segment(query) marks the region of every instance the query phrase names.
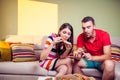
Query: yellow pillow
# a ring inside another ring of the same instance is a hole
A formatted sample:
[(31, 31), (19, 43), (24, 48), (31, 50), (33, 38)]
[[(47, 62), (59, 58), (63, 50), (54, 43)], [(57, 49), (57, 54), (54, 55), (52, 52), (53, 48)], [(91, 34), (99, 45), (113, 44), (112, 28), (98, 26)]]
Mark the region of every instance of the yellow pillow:
[(9, 43), (4, 41), (0, 41), (0, 61), (11, 61), (11, 49)]

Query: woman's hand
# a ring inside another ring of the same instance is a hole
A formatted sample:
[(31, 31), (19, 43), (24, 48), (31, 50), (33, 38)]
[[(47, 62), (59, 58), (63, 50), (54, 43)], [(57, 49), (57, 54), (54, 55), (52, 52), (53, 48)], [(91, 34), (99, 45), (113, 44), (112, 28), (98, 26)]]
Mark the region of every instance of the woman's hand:
[(72, 44), (71, 43), (67, 41), (63, 41), (64, 44), (66, 48), (66, 51), (59, 57), (62, 59), (67, 58), (69, 53), (72, 48)]
[(53, 44), (56, 44), (63, 41), (61, 37), (56, 37), (55, 39), (54, 37)]
[(72, 46), (72, 44), (71, 43), (67, 41), (63, 41), (65, 44), (66, 50), (71, 50)]

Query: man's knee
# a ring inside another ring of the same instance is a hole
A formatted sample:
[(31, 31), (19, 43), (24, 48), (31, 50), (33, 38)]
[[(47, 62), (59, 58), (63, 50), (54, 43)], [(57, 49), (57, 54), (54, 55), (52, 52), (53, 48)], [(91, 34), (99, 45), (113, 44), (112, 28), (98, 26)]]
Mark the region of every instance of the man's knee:
[(115, 77), (116, 79), (114, 80), (116, 80), (120, 79), (120, 63), (118, 62), (116, 62), (115, 65)]
[(110, 71), (114, 69), (114, 65), (115, 65), (113, 61), (111, 60), (105, 60), (104, 63), (104, 67), (106, 70), (110, 70)]

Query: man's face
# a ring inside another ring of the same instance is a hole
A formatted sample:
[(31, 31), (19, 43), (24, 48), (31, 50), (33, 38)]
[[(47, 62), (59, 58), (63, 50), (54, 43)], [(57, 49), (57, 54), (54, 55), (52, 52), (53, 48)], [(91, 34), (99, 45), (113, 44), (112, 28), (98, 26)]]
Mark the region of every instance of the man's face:
[(84, 33), (86, 38), (92, 38), (93, 36), (95, 25), (91, 22), (93, 21), (87, 21), (89, 22), (82, 23), (82, 25), (83, 33)]

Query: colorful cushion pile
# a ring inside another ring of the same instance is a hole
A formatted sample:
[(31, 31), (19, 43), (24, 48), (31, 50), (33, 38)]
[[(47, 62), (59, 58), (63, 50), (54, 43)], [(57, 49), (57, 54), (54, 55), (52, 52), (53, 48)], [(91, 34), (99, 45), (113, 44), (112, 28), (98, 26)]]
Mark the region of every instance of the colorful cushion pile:
[(117, 61), (120, 62), (120, 46), (114, 45), (114, 43), (111, 47), (111, 51), (112, 55), (111, 53), (111, 58), (113, 61)]
[(33, 44), (13, 44), (11, 45), (12, 49), (12, 53), (13, 59), (12, 61), (17, 62), (32, 61), (35, 61), (36, 59), (36, 55), (35, 57), (34, 51)]

